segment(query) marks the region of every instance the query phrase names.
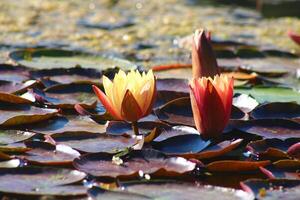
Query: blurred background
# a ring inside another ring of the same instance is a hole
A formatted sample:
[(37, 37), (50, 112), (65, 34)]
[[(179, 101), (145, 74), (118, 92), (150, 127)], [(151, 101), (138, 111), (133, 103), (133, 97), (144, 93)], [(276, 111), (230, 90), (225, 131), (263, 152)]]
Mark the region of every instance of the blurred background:
[(282, 49), (294, 53), (300, 52), (300, 48), (286, 35), (288, 29), (300, 34), (300, 0), (294, 0), (132, 0), (128, 1), (122, 0), (21, 0), (14, 1), (9, 0), (0, 0), (0, 61), (6, 60), (6, 52), (20, 48), (32, 48), (37, 47), (60, 48), (110, 54), (123, 57), (127, 59), (147, 65), (151, 65), (164, 62), (185, 61), (189, 45), (187, 38), (198, 28), (205, 28), (212, 31), (214, 41), (226, 41), (243, 42), (247, 44), (263, 46)]

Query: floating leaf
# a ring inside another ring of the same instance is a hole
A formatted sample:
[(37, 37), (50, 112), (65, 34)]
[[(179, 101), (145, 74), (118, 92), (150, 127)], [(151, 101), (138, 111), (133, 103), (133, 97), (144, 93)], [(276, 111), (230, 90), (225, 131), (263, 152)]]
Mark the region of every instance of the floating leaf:
[(44, 92), (37, 90), (33, 90), (33, 94), (35, 98), (38, 102), (43, 103), (51, 107), (56, 107), (64, 109), (74, 109), (75, 104), (79, 104), (83, 107), (88, 108), (95, 108), (97, 103), (97, 98), (93, 91), (92, 93), (92, 88), (90, 84), (67, 84), (63, 85), (56, 85), (46, 89), (45, 92)]
[(193, 153), (197, 153), (201, 151), (208, 146), (211, 142), (212, 141), (207, 141), (202, 139), (200, 135), (194, 134), (186, 134), (184, 135), (180, 135), (172, 137), (171, 137), (160, 142), (154, 142), (153, 144), (153, 148), (161, 151), (168, 154), (178, 154)]
[(105, 133), (106, 127), (106, 126), (98, 124), (88, 117), (84, 116), (71, 116), (65, 117), (59, 116), (61, 117), (56, 117), (47, 121), (42, 122), (37, 124), (35, 124), (34, 128), (33, 126), (27, 127), (32, 131), (37, 133), (46, 134), (53, 134), (58, 133), (56, 134), (71, 133), (76, 133), (80, 132), (85, 133)]
[[(23, 195), (44, 195), (67, 196), (72, 196), (81, 195), (85, 194), (86, 190), (83, 186), (66, 186), (64, 185), (80, 181), (86, 176), (85, 173), (76, 170), (62, 169), (51, 168), (43, 167), (45, 168), (31, 167), (24, 167), (22, 168), (0, 169), (0, 191), (4, 193), (18, 194)], [(17, 180), (15, 181), (6, 181), (8, 180)]]
[(9, 53), (9, 57), (16, 62), (21, 65), (33, 68), (41, 69), (52, 68), (71, 68), (79, 65), (85, 68), (105, 69), (110, 68), (117, 66), (123, 69), (127, 69), (136, 68), (136, 66), (128, 61), (117, 58), (112, 57), (108, 57), (96, 55), (75, 51), (71, 51), (56, 49), (27, 49), (23, 50), (14, 51)]
[(300, 194), (300, 181), (298, 180), (280, 180), (282, 179), (274, 180), (251, 179), (241, 183), (242, 188), (246, 191), (253, 194), (257, 199), (266, 199), (278, 200), (282, 199), (289, 200), (293, 200), (297, 199)]
[(294, 101), (298, 103), (300, 103), (300, 93), (287, 88), (273, 87), (254, 87), (250, 89), (242, 88), (238, 88), (234, 90), (235, 93), (246, 94), (248, 94), (254, 97), (259, 103), (274, 102), (290, 102)]
[(0, 92), (0, 102), (8, 103), (13, 104), (32, 104), (32, 101), (29, 100), (13, 94), (8, 93)]
[(242, 121), (240, 123), (236, 128), (245, 132), (258, 135), (264, 138), (275, 138), (285, 140), (283, 139), (294, 138), (300, 138), (300, 124), (296, 122), (290, 120), (282, 119), (262, 119), (258, 120)]
[(20, 107), (14, 106), (7, 106), (6, 105), (5, 110), (1, 109), (0, 116), (0, 125), (5, 126), (12, 126), (35, 123), (46, 120), (51, 118), (57, 115), (58, 111), (55, 109), (49, 109), (41, 108), (30, 106), (24, 106)]
[(71, 148), (65, 145), (56, 145), (56, 146), (49, 143), (43, 142), (33, 141), (29, 141), (25, 143), (27, 147), (31, 148), (31, 150), (27, 151), (25, 155), (19, 156), (23, 158), (24, 158), (30, 162), (36, 164), (49, 165), (47, 166), (56, 165), (64, 165), (71, 164), (74, 159), (80, 156), (78, 152)]
[(272, 102), (274, 103), (270, 103), (262, 105), (256, 108), (250, 113), (251, 117), (255, 118), (256, 119), (262, 119), (271, 118), (275, 119), (288, 118), (300, 118), (300, 105), (296, 103), (292, 102), (285, 102), (287, 103), (281, 102)]
[(221, 160), (223, 161), (218, 161), (212, 162), (207, 165), (206, 166), (207, 169), (212, 172), (234, 172), (247, 171), (251, 171), (259, 169), (259, 167), (264, 167), (270, 164), (272, 162), (268, 161), (245, 161), (227, 160)]
[(142, 199), (157, 199), (176, 200), (199, 199), (199, 197), (204, 197), (207, 199), (218, 199), (221, 195), (223, 200), (232, 200), (243, 199), (248, 200), (252, 199), (250, 195), (240, 190), (236, 190), (228, 188), (207, 186), (205, 185), (194, 185), (190, 183), (180, 182), (175, 183), (173, 182), (157, 182), (153, 181), (148, 183), (136, 183), (122, 184), (124, 190), (106, 191), (102, 192), (93, 188), (89, 190), (89, 194), (93, 197), (100, 199), (106, 195), (111, 198), (121, 196), (119, 195), (123, 193), (125, 197), (132, 196), (133, 199), (137, 199), (138, 195)]
[(23, 141), (32, 137), (36, 134), (35, 133), (26, 131), (16, 130), (0, 130), (0, 144), (3, 145), (10, 144), (18, 142)]
[(92, 133), (72, 132), (74, 133), (54, 134), (50, 136), (59, 144), (62, 144), (67, 145), (77, 150), (89, 153), (95, 153), (102, 152), (113, 153), (121, 151), (127, 148), (129, 148), (133, 146), (138, 142), (136, 138), (127, 137), (123, 136), (117, 136), (105, 134)]
[(122, 163), (114, 163), (112, 154), (102, 153), (93, 154), (89, 154), (82, 156), (79, 159), (75, 159), (73, 164), (77, 170), (86, 172), (94, 176), (109, 177), (137, 177), (141, 172), (144, 174), (154, 174), (164, 176), (173, 176), (182, 174), (191, 171), (195, 168), (195, 164), (180, 157), (168, 157), (162, 153), (154, 150), (148, 149), (150, 150), (143, 150), (133, 151), (128, 154), (120, 158)]
[(287, 153), (288, 148), (300, 140), (290, 140), (292, 139), (287, 140), (271, 139), (264, 139), (266, 140), (261, 140), (250, 142), (247, 147), (252, 153), (257, 154), (258, 154), (260, 159), (272, 159), (270, 160), (278, 159), (282, 159), (289, 158), (289, 156)]

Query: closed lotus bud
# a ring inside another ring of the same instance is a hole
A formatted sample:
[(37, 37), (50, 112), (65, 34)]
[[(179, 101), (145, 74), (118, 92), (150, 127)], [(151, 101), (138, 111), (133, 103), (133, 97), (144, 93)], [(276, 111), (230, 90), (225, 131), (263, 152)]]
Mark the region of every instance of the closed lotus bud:
[(137, 71), (130, 71), (127, 75), (124, 71), (120, 70), (115, 76), (112, 81), (105, 76), (103, 76), (103, 83), (105, 94), (97, 87), (93, 85), (93, 89), (96, 94), (106, 109), (114, 119), (135, 122), (141, 118), (149, 114), (152, 110), (153, 105), (156, 95), (156, 79), (151, 70), (147, 73), (143, 72), (142, 74)]
[(206, 35), (204, 30), (201, 31), (197, 30), (194, 34), (192, 46), (192, 58), (193, 78), (190, 82), (190, 94), (194, 120), (197, 129), (203, 137), (208, 139), (218, 137), (222, 132), (226, 126), (229, 120), (231, 111), (233, 94), (233, 78), (225, 75), (221, 75), (220, 76), (216, 58), (214, 54), (210, 39), (210, 35)]
[(210, 39), (210, 34), (205, 34), (207, 33), (203, 30), (196, 30), (193, 37), (192, 46), (192, 64), (193, 78), (206, 77), (212, 77), (217, 74), (219, 74), (219, 71), (215, 55), (213, 51), (213, 50)]
[(191, 102), (195, 124), (197, 129), (201, 134), (205, 138), (213, 138), (219, 136), (222, 132), (226, 126), (229, 120), (231, 112), (232, 105), (233, 91), (233, 78), (227, 76), (222, 74), (223, 75), (216, 75), (213, 79), (209, 77), (205, 77), (194, 79), (190, 82), (190, 86), (191, 92), (190, 91)]

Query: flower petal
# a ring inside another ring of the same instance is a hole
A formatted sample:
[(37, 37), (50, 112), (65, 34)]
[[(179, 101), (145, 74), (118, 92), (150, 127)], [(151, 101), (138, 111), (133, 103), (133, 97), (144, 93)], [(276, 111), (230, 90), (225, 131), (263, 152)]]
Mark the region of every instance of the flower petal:
[(216, 59), (211, 43), (204, 30), (196, 30), (195, 34), (194, 35), (192, 46), (192, 62), (193, 78), (208, 77), (212, 77), (217, 74), (219, 74), (219, 70)]
[(122, 118), (126, 120), (127, 121), (132, 121), (132, 122), (136, 121), (141, 118), (143, 114), (141, 109), (138, 103), (131, 92), (129, 91), (131, 90), (127, 90), (125, 94), (124, 98), (122, 102), (121, 111)]
[(112, 105), (108, 98), (107, 97), (97, 86), (93, 85), (92, 86), (92, 87), (95, 93), (103, 105), (106, 109), (112, 116), (114, 118), (117, 120), (122, 120), (122, 118), (120, 114), (118, 112)]

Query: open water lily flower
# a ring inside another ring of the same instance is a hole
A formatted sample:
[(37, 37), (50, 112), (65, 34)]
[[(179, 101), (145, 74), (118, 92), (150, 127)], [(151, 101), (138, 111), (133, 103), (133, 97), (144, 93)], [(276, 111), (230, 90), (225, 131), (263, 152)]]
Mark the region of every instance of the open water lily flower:
[(192, 52), (193, 68), (193, 78), (190, 82), (190, 94), (194, 120), (197, 129), (204, 138), (213, 138), (220, 135), (226, 126), (229, 120), (231, 111), (233, 94), (233, 78), (226, 75), (220, 74), (216, 59), (213, 52), (210, 40), (205, 33), (205, 31), (196, 31), (194, 36)]
[(135, 122), (141, 118), (147, 115), (152, 111), (152, 107), (156, 96), (156, 80), (151, 69), (148, 73), (131, 70), (127, 75), (124, 71), (120, 70), (115, 76), (113, 82), (105, 76), (103, 76), (103, 84), (105, 92), (104, 94), (97, 86), (93, 85), (93, 89), (96, 94), (106, 109), (114, 119)]

